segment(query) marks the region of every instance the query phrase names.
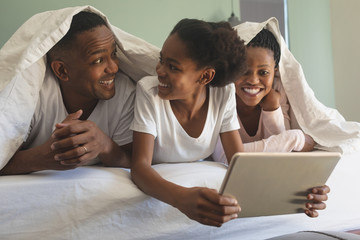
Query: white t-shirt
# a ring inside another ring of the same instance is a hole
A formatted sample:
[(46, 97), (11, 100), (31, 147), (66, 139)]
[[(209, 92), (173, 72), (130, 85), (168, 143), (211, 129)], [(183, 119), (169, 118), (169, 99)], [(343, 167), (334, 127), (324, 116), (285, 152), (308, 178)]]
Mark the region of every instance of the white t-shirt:
[[(133, 106), (135, 98), (135, 83), (131, 81), (128, 77), (121, 73), (117, 73), (115, 80), (115, 96), (108, 100), (100, 100), (89, 117), (88, 120), (92, 121), (107, 135), (111, 138), (119, 145), (124, 145), (132, 142), (132, 131), (128, 128), (133, 119)], [(48, 69), (39, 95), (39, 99), (30, 126), (28, 136), (22, 147), (26, 149), (38, 146), (44, 143), (51, 135), (55, 128), (55, 124), (63, 121), (68, 114), (64, 105), (58, 81), (50, 70)]]
[(209, 104), (207, 116), (203, 130), (198, 138), (193, 138), (187, 134), (178, 121), (172, 110), (169, 100), (164, 100), (159, 97), (157, 87), (159, 83), (157, 77), (145, 77), (137, 83), (135, 107), (134, 110), (134, 120), (130, 128), (134, 131), (152, 134), (155, 138), (154, 146), (153, 163), (176, 162), (189, 162), (204, 159), (210, 156), (214, 150), (220, 133), (226, 132), (239, 129), (239, 124), (237, 118), (235, 96), (235, 88), (232, 83), (224, 87), (209, 87)]

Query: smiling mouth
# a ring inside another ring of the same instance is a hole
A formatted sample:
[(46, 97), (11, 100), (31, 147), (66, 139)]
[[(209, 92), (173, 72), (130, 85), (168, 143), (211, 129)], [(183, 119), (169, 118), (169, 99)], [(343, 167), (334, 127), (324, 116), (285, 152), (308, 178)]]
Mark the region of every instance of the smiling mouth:
[(170, 88), (170, 85), (168, 84), (163, 83), (159, 82), (159, 86), (165, 88)]
[(243, 91), (249, 94), (254, 95), (258, 94), (261, 90), (261, 88), (243, 88)]
[(112, 80), (102, 81), (100, 81), (100, 84), (105, 85), (107, 86), (112, 84), (114, 81), (114, 79), (110, 79)]

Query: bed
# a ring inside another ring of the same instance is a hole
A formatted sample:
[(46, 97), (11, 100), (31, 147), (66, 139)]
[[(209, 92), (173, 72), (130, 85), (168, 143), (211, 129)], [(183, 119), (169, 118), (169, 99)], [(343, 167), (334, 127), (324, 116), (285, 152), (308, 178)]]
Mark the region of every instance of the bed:
[[(342, 150), (356, 149), (350, 153), (345, 153), (327, 182), (332, 189), (327, 202), (327, 209), (321, 212), (320, 217), (313, 219), (301, 214), (236, 219), (218, 228), (205, 226), (189, 219), (175, 208), (148, 196), (141, 192), (130, 179), (129, 169), (89, 166), (67, 171), (43, 171), (26, 175), (0, 176), (0, 239), (157, 239), (264, 239), (304, 230), (325, 230), (346, 231), (360, 228), (360, 188), (358, 188), (360, 163), (360, 123), (347, 123), (335, 112), (326, 108), (316, 100), (302, 73), (302, 69), (282, 42), (282, 51), (285, 55), (281, 63), (284, 70), (288, 65), (292, 71), (282, 73), (282, 79), (295, 115), (294, 119), (298, 120), (301, 128), (312, 135), (318, 143), (328, 147), (341, 146)], [(0, 138), (0, 169), (6, 164), (25, 138), (35, 106), (46, 68), (46, 52), (67, 32), (73, 15), (83, 10), (92, 11), (106, 18), (103, 14), (90, 6), (85, 6), (46, 12), (36, 15), (24, 24), (4, 46), (0, 52), (0, 124)], [(121, 67), (132, 79), (137, 80), (146, 75), (154, 75), (159, 50), (144, 41), (126, 33), (108, 23), (115, 35), (121, 51)], [(219, 189), (227, 167), (220, 163), (208, 161), (192, 163), (162, 164), (153, 166), (164, 178), (184, 186), (202, 186)], [(248, 25), (242, 25), (246, 33), (256, 34), (267, 22), (256, 26), (255, 31), (249, 31)], [(273, 18), (269, 23), (269, 28), (278, 33), (276, 22)], [(239, 33), (243, 32), (240, 25)], [(299, 75), (294, 75), (295, 70)]]
[[(0, 176), (0, 239), (137, 239), (265, 239), (285, 234), (306, 230), (319, 230), (346, 231), (360, 228), (360, 189), (357, 185), (360, 181), (360, 151), (349, 154), (344, 154), (328, 180), (328, 184), (331, 188), (326, 210), (320, 211), (319, 218), (310, 218), (303, 214), (295, 214), (247, 218), (241, 218), (228, 222), (219, 228), (202, 225), (189, 219), (175, 208), (142, 193), (131, 180), (129, 170), (120, 168), (107, 168), (100, 166), (89, 166), (67, 171), (43, 171), (27, 175), (5, 176)], [(165, 178), (183, 186), (204, 186), (219, 189), (226, 170), (224, 164), (208, 161), (190, 163), (166, 164), (153, 165), (155, 169)]]

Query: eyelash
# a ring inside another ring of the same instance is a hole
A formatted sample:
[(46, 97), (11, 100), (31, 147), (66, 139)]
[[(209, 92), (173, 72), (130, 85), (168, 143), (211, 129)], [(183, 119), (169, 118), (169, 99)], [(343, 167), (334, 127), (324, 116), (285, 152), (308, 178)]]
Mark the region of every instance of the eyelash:
[[(169, 64), (168, 67), (171, 71), (178, 71), (179, 69), (173, 65), (171, 64)], [(164, 64), (164, 62), (162, 58), (163, 57), (159, 57), (159, 62), (160, 64)]]
[[(101, 57), (97, 59), (92, 63), (95, 64), (100, 64), (103, 60), (103, 58)], [(117, 49), (115, 49), (112, 53), (111, 55), (112, 57), (116, 57)]]

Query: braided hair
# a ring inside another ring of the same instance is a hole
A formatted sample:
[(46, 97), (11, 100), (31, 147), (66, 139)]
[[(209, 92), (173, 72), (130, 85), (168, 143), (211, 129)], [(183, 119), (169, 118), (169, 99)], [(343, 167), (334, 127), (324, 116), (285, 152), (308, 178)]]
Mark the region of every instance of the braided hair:
[(262, 29), (247, 45), (247, 47), (259, 47), (266, 48), (272, 51), (274, 55), (275, 64), (275, 68), (277, 68), (279, 63), (280, 59), (281, 52), (280, 47), (276, 39), (272, 33), (268, 30), (266, 29)]

